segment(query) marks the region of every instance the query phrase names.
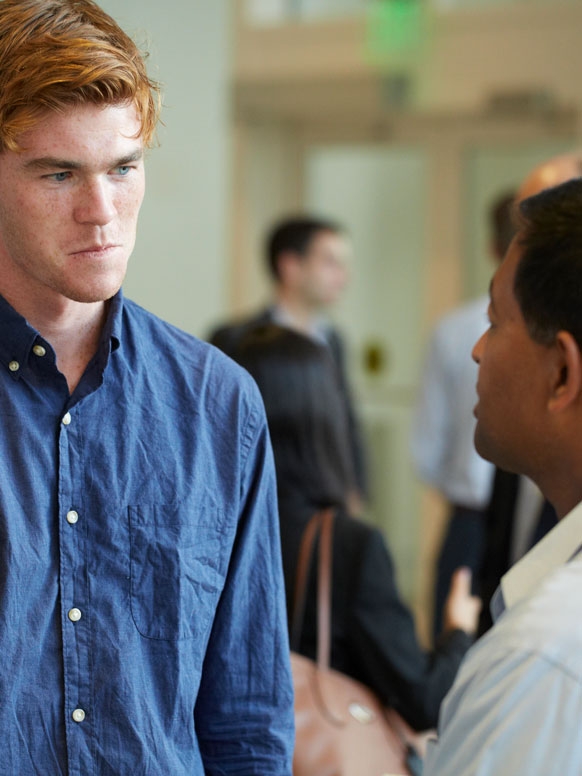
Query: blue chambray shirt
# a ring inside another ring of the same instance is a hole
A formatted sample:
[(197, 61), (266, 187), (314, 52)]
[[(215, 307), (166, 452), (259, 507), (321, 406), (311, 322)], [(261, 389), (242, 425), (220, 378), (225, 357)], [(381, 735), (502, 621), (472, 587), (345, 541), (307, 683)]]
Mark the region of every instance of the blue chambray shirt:
[(273, 465), (261, 400), (252, 379), (218, 351), (163, 322), (122, 297), (121, 291), (112, 301), (98, 352), (71, 397), (50, 345), (0, 297), (0, 470), (0, 773), (12, 776), (114, 776), (171, 776), (213, 774), (291, 774), (293, 711)]

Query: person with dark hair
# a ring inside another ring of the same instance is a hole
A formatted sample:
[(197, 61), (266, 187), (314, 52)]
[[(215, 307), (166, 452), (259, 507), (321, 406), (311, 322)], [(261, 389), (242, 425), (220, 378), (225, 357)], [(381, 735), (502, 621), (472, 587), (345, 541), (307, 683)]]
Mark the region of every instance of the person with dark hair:
[(516, 199), (516, 191), (510, 191), (497, 196), (490, 205), (489, 210), (489, 227), (491, 244), (490, 250), (497, 264), (502, 261), (515, 234), (514, 210)]
[(582, 181), (579, 177), (522, 201), (518, 233), (490, 286), (490, 327), (474, 346), (473, 356), (478, 365), (475, 446), (482, 455), (506, 470), (529, 476), (555, 508), (560, 522), (504, 576), (491, 604), (496, 625), (472, 647), (441, 710), (439, 743), (429, 753), (426, 776), (486, 776), (490, 774), (579, 776), (582, 771), (582, 737), (579, 730), (582, 701), (582, 437)]
[[(486, 509), (484, 550), (479, 583), (479, 593), (483, 601), (478, 632), (481, 636), (493, 625), (490, 609), (490, 602), (503, 575), (557, 523), (557, 516), (553, 507), (530, 478), (496, 467), (490, 501)], [(582, 176), (582, 156), (578, 151), (552, 157), (537, 165), (527, 176), (520, 186), (516, 198), (517, 202), (571, 179)]]
[(213, 348), (166, 323), (124, 297), (121, 287), (135, 242), (138, 216), (145, 189), (144, 156), (153, 142), (159, 111), (159, 87), (148, 78), (143, 55), (115, 21), (91, 0), (1, 0), (0, 7), (0, 401), (2, 420), (0, 445), (0, 772), (3, 776), (78, 775), (206, 776), (232, 774), (290, 775), (293, 745), (293, 700), (273, 466), (264, 411), (257, 387), (246, 373)]
[[(423, 730), (435, 726), (439, 707), (472, 640), (471, 633), (475, 630), (480, 602), (470, 596), (468, 578), (462, 571), (454, 580), (446, 608), (444, 631), (433, 653), (425, 653), (418, 644), (412, 616), (397, 592), (393, 562), (380, 531), (346, 513), (346, 498), (350, 464), (346, 431), (341, 412), (341, 397), (331, 359), (326, 348), (295, 332), (271, 324), (250, 332), (242, 341), (236, 358), (254, 376), (263, 397), (274, 452), (278, 488), (281, 538), (288, 611), (291, 617), (299, 546), (307, 522), (318, 509), (335, 506), (331, 666), (350, 675), (372, 688), (385, 703), (395, 706), (414, 729)], [(316, 578), (312, 570), (306, 605), (305, 622), (299, 651), (313, 659), (316, 649)]]
[(341, 333), (325, 318), (325, 313), (339, 298), (347, 282), (347, 267), (350, 251), (349, 240), (343, 228), (332, 221), (307, 215), (283, 218), (273, 226), (265, 240), (265, 255), (267, 268), (273, 282), (273, 304), (243, 320), (219, 326), (210, 334), (209, 341), (231, 357), (235, 358), (238, 346), (245, 335), (252, 329), (267, 323), (275, 323), (299, 332), (326, 346), (331, 354), (338, 377), (342, 398), (342, 411), (346, 417), (349, 439), (349, 454), (352, 460), (353, 484), (351, 501), (359, 506), (367, 496), (367, 479), (363, 438), (351, 396), (346, 370), (344, 342)]
[[(474, 590), (479, 593), (478, 581), (483, 557), (486, 509), (490, 497), (494, 467), (477, 454), (473, 445), (475, 388), (476, 368), (470, 358), (472, 344), (487, 327), (487, 299), (486, 295), (466, 303), (449, 313), (438, 322), (431, 335), (424, 363), (420, 389), (414, 414), (411, 441), (412, 458), (419, 476), (424, 482), (439, 491), (449, 504), (449, 514), (437, 561), (434, 590), (433, 635), (437, 636), (441, 629), (443, 608), (452, 575), (457, 567), (466, 566), (471, 570)], [(515, 231), (512, 218), (515, 192), (504, 192), (493, 201), (489, 209), (490, 251), (497, 264), (502, 260)]]
[[(265, 246), (265, 253), (270, 274), (275, 281), (281, 280), (286, 271), (284, 265), (286, 255), (290, 254), (293, 258), (298, 256), (306, 269), (312, 242), (324, 233), (328, 235), (335, 235), (341, 238), (345, 236), (343, 228), (331, 220), (306, 215), (287, 218), (276, 223), (271, 229), (267, 236)], [(337, 288), (341, 291), (345, 282), (345, 264), (340, 261), (333, 269), (338, 271)], [(296, 304), (298, 315), (311, 317), (309, 311), (305, 310), (304, 305)], [(330, 294), (335, 298), (335, 289), (330, 288), (327, 293), (322, 295), (319, 301), (325, 303)], [(337, 253), (345, 252), (347, 246), (342, 246), (342, 250)], [(335, 262), (329, 262), (330, 266)]]

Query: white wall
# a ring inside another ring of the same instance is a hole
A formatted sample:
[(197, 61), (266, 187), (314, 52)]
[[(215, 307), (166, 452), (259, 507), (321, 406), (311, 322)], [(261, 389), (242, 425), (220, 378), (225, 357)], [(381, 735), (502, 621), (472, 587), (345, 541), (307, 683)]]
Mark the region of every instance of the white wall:
[(199, 336), (204, 335), (210, 323), (221, 316), (226, 307), (228, 232), (229, 148), (228, 95), (227, 85), (230, 51), (230, 0), (101, 0), (101, 4), (138, 43), (149, 51), (148, 69), (151, 76), (162, 83), (164, 95), (163, 123), (159, 132), (160, 146), (152, 149), (146, 163), (147, 190), (141, 213), (138, 239), (124, 287), (128, 296), (167, 320)]

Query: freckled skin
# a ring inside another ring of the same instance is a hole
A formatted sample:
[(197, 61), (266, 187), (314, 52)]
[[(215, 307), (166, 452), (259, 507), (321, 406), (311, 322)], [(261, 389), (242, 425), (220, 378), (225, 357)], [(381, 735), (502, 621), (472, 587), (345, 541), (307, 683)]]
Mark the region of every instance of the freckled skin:
[(0, 291), (25, 315), (40, 305), (57, 308), (68, 302), (100, 303), (114, 295), (121, 285), (135, 241), (138, 214), (144, 194), (145, 183), (142, 140), (137, 136), (140, 127), (134, 106), (105, 106), (84, 105), (68, 109), (63, 115), (49, 113), (38, 125), (18, 138), (23, 152), (4, 151), (0, 156)]

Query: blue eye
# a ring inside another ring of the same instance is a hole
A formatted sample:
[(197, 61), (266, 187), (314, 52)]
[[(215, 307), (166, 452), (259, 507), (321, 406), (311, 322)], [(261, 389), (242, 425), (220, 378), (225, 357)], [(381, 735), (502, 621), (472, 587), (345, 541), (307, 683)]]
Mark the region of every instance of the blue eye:
[(48, 177), (57, 182), (64, 182), (69, 176), (69, 172), (65, 171), (60, 172), (54, 173), (48, 176)]
[(129, 172), (131, 168), (130, 166), (126, 165), (122, 165), (116, 168), (117, 175), (118, 174), (122, 176), (126, 176)]

